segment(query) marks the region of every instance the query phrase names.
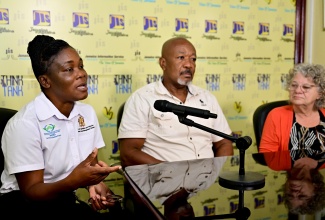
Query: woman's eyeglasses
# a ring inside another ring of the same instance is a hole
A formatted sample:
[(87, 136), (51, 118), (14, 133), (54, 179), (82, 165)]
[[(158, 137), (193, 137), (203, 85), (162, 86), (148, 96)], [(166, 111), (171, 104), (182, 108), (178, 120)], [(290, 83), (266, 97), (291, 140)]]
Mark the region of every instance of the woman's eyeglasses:
[(294, 83), (293, 83), (289, 85), (289, 89), (290, 91), (294, 91), (299, 87), (302, 91), (302, 92), (306, 93), (310, 91), (311, 88), (316, 87), (318, 86), (314, 85), (309, 85), (307, 84), (301, 85)]
[(108, 201), (113, 202), (117, 202), (122, 203), (123, 201), (123, 197), (119, 195), (111, 194), (109, 195), (106, 196), (106, 197)]

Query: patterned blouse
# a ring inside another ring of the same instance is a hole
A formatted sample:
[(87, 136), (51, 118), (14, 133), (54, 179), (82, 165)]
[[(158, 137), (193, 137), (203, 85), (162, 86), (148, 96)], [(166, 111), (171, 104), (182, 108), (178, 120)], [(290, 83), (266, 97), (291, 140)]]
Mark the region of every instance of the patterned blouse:
[(323, 114), (319, 111), (320, 117), (320, 124), (314, 127), (307, 128), (301, 125), (296, 121), (295, 114), (293, 114), (293, 123), (290, 134), (289, 148), (293, 164), (297, 159), (305, 157), (309, 157), (318, 160), (318, 168), (325, 162), (325, 118)]

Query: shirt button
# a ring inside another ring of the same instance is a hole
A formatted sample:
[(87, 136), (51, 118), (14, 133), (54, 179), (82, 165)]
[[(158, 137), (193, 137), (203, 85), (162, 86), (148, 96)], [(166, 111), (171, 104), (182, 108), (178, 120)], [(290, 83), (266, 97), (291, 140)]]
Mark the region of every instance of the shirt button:
[(199, 153), (198, 156), (199, 157), (200, 157)]
[(190, 137), (190, 140), (192, 140), (192, 137)]

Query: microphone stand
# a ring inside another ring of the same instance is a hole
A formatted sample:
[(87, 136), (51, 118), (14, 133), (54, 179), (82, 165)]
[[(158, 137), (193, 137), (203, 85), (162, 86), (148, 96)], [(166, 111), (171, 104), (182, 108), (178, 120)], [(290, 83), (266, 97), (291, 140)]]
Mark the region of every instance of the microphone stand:
[(262, 174), (255, 172), (245, 172), (245, 150), (250, 146), (252, 142), (251, 138), (247, 136), (238, 138), (234, 137), (199, 124), (185, 117), (188, 115), (174, 113), (179, 117), (179, 122), (186, 125), (195, 127), (208, 132), (224, 138), (233, 142), (236, 144), (237, 149), (239, 149), (239, 173), (230, 171), (226, 172), (219, 173), (219, 185), (226, 188), (240, 191), (239, 192), (239, 206), (236, 212), (228, 214), (220, 215), (209, 216), (199, 217), (195, 217), (195, 219), (215, 219), (234, 218), (237, 220), (247, 220), (250, 215), (250, 210), (246, 207), (244, 207), (244, 190), (255, 190), (263, 188), (265, 185), (265, 178)]

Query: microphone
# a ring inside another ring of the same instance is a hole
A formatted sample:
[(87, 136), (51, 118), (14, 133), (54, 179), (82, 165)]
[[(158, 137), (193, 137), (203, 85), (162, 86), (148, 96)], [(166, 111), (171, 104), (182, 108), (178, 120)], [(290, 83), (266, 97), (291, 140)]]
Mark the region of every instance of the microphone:
[(207, 118), (205, 119), (212, 118), (217, 118), (217, 114), (209, 113), (211, 112), (207, 110), (194, 108), (181, 105), (174, 104), (169, 102), (166, 100), (156, 100), (154, 104), (154, 108), (159, 111), (166, 112), (172, 112), (177, 115), (191, 115), (196, 117)]

